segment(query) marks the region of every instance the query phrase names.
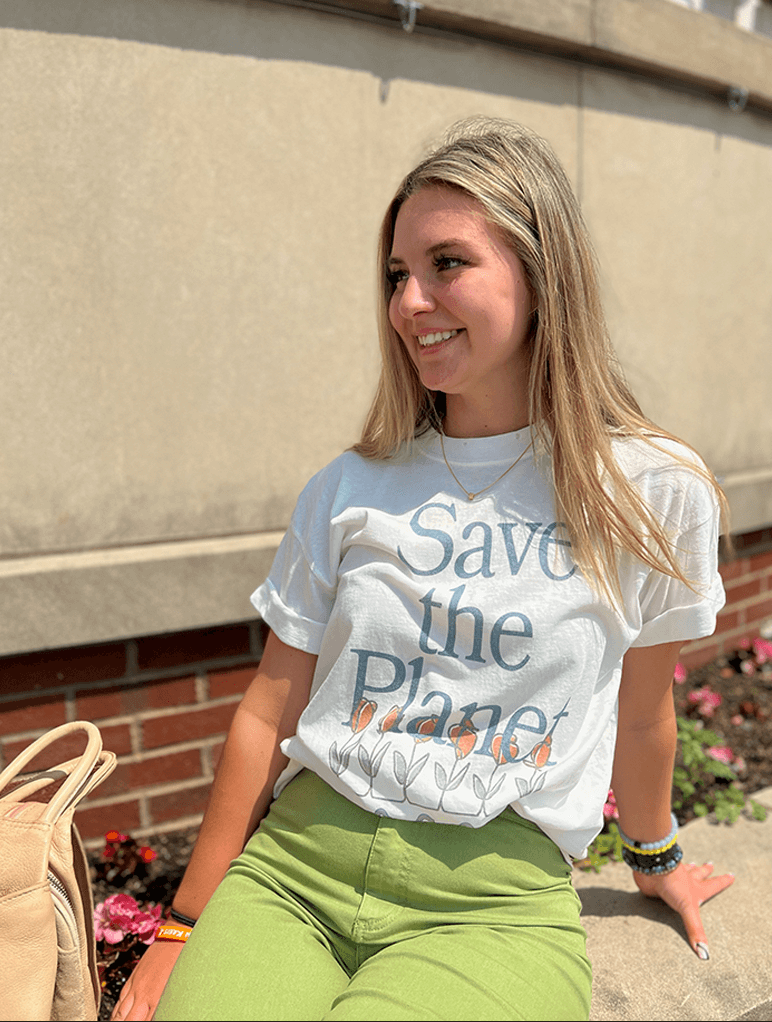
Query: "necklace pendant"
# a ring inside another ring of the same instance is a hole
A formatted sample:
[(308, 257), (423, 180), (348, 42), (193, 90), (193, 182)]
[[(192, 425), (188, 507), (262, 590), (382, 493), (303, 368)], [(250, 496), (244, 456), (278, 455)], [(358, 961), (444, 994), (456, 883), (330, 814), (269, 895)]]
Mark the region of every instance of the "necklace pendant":
[(467, 496), (469, 501), (473, 501), (476, 494), (471, 492), (467, 492)]

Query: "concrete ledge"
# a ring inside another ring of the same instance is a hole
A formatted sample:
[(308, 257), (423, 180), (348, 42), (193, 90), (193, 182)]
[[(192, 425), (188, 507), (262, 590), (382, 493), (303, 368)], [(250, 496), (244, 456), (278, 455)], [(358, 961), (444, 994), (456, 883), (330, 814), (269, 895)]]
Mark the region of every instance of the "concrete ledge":
[[(772, 1019), (772, 815), (763, 823), (741, 819), (732, 828), (702, 820), (691, 822), (681, 832), (681, 843), (689, 861), (713, 861), (718, 872), (735, 872), (735, 885), (702, 908), (711, 957), (707, 963), (697, 959), (687, 944), (680, 919), (664, 904), (642, 898), (635, 886), (630, 870), (623, 864), (612, 863), (597, 874), (576, 872), (573, 881), (583, 903), (583, 921), (588, 933), (588, 950), (594, 969), (593, 1004), (590, 1018), (595, 1022), (710, 1020), (714, 1022)], [(772, 787), (754, 797), (772, 810)]]
[[(748, 90), (748, 104), (772, 111), (772, 40), (744, 30), (723, 19), (664, 0), (564, 0), (560, 3), (529, 0), (424, 0), (417, 14), (415, 31), (442, 30), (499, 43), (522, 46), (548, 53), (583, 60), (595, 65), (641, 72), (658, 78), (691, 84), (717, 95), (725, 95), (733, 85)], [(399, 12), (391, 0), (312, 0), (303, 6), (354, 12), (399, 21)]]
[(108, 641), (134, 635), (146, 635), (225, 624), (255, 616), (248, 598), (267, 575), (283, 533), (270, 533), (13, 559), (0, 563), (0, 602), (5, 610), (0, 620), (0, 656), (31, 651)]

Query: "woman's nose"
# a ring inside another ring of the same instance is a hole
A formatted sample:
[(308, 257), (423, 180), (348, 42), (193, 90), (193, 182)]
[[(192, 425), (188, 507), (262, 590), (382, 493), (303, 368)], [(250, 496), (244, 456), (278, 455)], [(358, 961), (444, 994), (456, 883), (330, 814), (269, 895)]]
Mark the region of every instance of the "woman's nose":
[(420, 280), (416, 275), (410, 275), (406, 280), (400, 294), (398, 307), (401, 315), (407, 319), (419, 313), (433, 309), (435, 304), (430, 288), (426, 282)]

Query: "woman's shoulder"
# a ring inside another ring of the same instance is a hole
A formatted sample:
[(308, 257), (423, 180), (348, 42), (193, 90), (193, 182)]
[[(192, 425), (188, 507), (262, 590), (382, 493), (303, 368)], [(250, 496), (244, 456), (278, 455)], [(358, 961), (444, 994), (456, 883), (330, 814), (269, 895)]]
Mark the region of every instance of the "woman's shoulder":
[(687, 444), (673, 437), (654, 434), (646, 436), (615, 436), (612, 441), (612, 448), (617, 464), (631, 482), (638, 482), (647, 476), (658, 476), (663, 474), (681, 476), (686, 480), (701, 479), (708, 483), (710, 476), (703, 459)]
[(670, 437), (654, 435), (647, 438), (633, 437), (615, 438), (614, 451), (618, 465), (638, 491), (650, 511), (669, 527), (684, 530), (708, 523), (717, 523), (720, 515), (719, 490), (711, 473), (700, 456), (690, 446)]
[(313, 475), (301, 493), (298, 504), (326, 504), (331, 514), (335, 514), (335, 508), (359, 500), (376, 499), (379, 493), (395, 485), (395, 477), (410, 460), (410, 452), (402, 448), (392, 458), (382, 459), (368, 458), (351, 449), (347, 449)]

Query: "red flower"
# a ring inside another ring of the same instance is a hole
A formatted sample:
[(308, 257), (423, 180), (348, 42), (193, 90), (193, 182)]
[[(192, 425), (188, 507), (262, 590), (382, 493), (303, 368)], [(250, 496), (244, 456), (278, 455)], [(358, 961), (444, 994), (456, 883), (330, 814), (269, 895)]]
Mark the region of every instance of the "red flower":
[(395, 705), (388, 712), (380, 721), (378, 727), (381, 732), (386, 732), (394, 729), (401, 719), (402, 715), (402, 708)]
[(139, 846), (138, 853), (144, 862), (149, 863), (157, 858), (157, 853), (147, 846)]
[(449, 730), (448, 734), (451, 741), (455, 745), (457, 759), (464, 758), (470, 754), (474, 748), (476, 741), (477, 730), (469, 719), (465, 719), (460, 723), (452, 726)]
[(436, 713), (432, 715), (421, 719), (416, 726), (414, 735), (416, 742), (424, 742), (435, 736), (436, 727), (439, 721), (439, 717)]
[(362, 698), (352, 715), (349, 725), (355, 734), (365, 729), (371, 721), (374, 713), (377, 708), (377, 704), (373, 701)]
[(510, 737), (508, 748), (502, 749), (503, 734), (496, 734), (491, 742), (491, 748), (497, 764), (501, 765), (515, 760), (519, 753), (519, 748), (515, 740), (514, 736)]

